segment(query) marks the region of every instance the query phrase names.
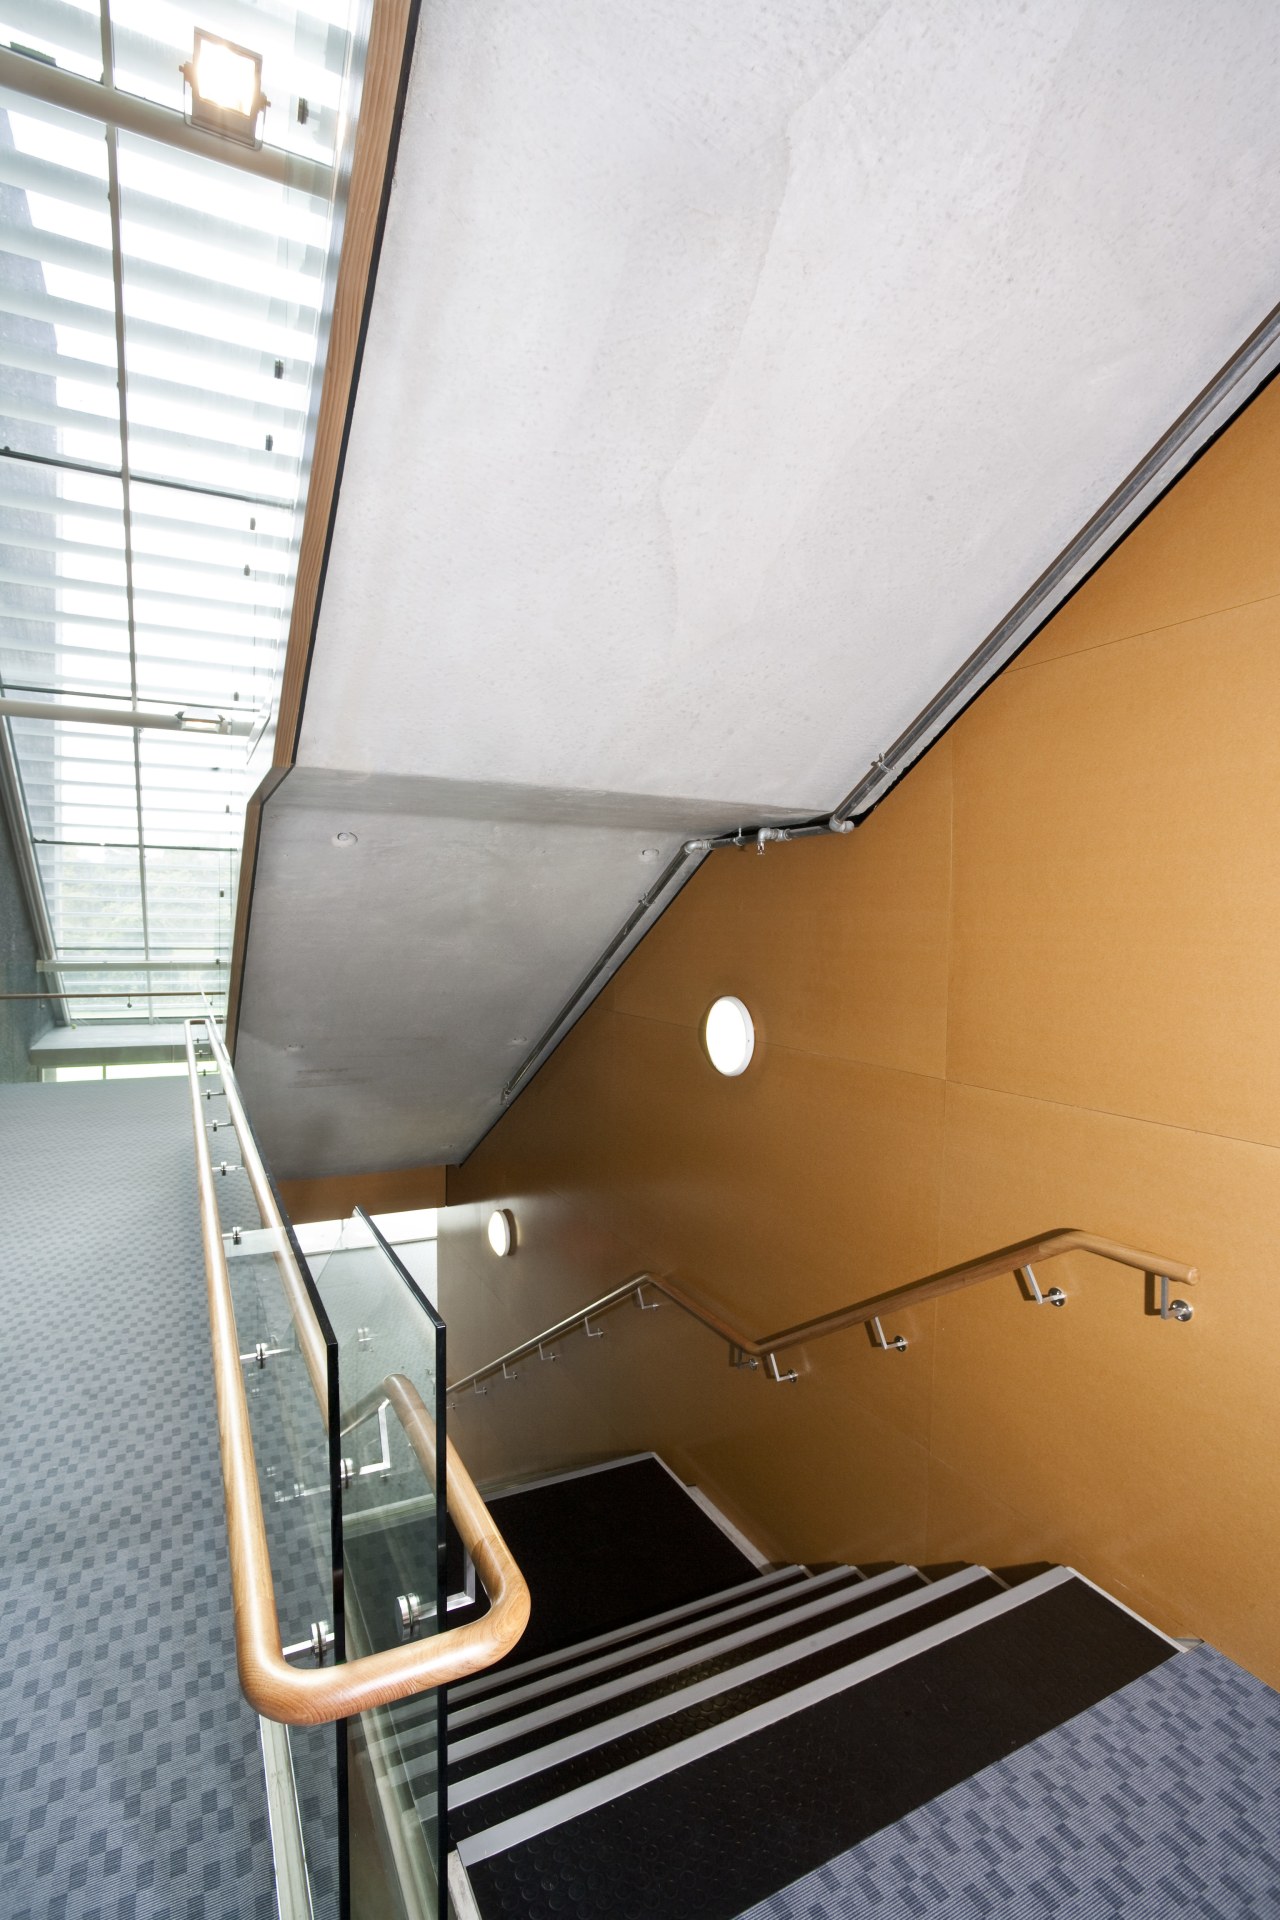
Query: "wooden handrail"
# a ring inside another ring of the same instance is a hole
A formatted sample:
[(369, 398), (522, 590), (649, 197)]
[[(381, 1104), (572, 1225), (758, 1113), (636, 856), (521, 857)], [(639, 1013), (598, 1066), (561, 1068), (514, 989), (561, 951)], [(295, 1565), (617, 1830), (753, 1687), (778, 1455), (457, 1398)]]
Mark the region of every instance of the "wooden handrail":
[[(213, 1357), (214, 1386), (227, 1523), (238, 1668), (243, 1694), (260, 1715), (292, 1725), (324, 1724), (457, 1681), (500, 1660), (518, 1640), (529, 1618), (528, 1586), (455, 1449), (448, 1445), (446, 1476), (448, 1508), (490, 1600), (490, 1611), (479, 1619), (427, 1638), (328, 1668), (298, 1669), (284, 1658), (235, 1319), (194, 1051), (194, 1024), (188, 1022), (186, 1035)], [(383, 1386), (419, 1459), (434, 1479), (437, 1440), (429, 1415), (410, 1380), (395, 1374)], [(322, 1357), (328, 1362), (323, 1337), (315, 1326)], [(306, 1315), (316, 1324), (304, 1291)], [(327, 1390), (320, 1404), (327, 1417)], [(251, 1134), (241, 1135), (242, 1153)]]
[[(273, 1237), (273, 1252), (300, 1349), (324, 1422), (328, 1423), (328, 1372), (326, 1343), (293, 1250), (290, 1238), (240, 1096), (227, 1051), (213, 1019), (205, 1021), (207, 1041), (222, 1079), (222, 1088), (241, 1153), (241, 1157), (260, 1216)], [(189, 1072), (194, 1072), (194, 1057), (187, 1033)]]
[(644, 1272), (450, 1385), (450, 1393), (472, 1386), (548, 1345), (551, 1341), (653, 1288), (717, 1335), (742, 1356), (771, 1362), (779, 1352), (851, 1327), (875, 1321), (886, 1312), (932, 1299), (1073, 1251), (1085, 1251), (1120, 1264), (1182, 1284), (1195, 1284), (1197, 1268), (1138, 1250), (1111, 1239), (1072, 1228), (1058, 1228), (936, 1272), (864, 1300), (759, 1337), (744, 1332), (713, 1307), (669, 1279)]

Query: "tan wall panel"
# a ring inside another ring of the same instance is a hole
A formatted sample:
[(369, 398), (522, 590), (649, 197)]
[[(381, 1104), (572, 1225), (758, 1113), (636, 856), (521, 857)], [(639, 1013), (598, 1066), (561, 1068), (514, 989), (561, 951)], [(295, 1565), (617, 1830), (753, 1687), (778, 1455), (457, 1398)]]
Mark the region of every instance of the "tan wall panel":
[(955, 734), (955, 908), (949, 1058), (951, 1079), (1280, 1143), (1280, 835), (1280, 599), (1006, 676), (965, 719)]
[(740, 1080), (725, 1080), (711, 1069), (691, 1031), (615, 1014), (609, 1040), (619, 1085), (610, 1199), (645, 1264), (658, 1263), (703, 1291), (737, 1304), (744, 1318), (759, 1329), (804, 1318), (910, 1276), (933, 1262), (942, 1128), (942, 1081), (761, 1044), (752, 1066)]
[[(1190, 1325), (1162, 1323), (1148, 1310), (1143, 1277), (1081, 1255), (1044, 1269), (1071, 1296), (1064, 1311), (1031, 1306), (1009, 1277), (886, 1321), (910, 1340), (905, 1356), (877, 1352), (857, 1329), (796, 1352), (796, 1387), (729, 1369), (724, 1346), (674, 1310), (619, 1309), (597, 1342), (572, 1334), (556, 1359), (458, 1402), (455, 1432), (491, 1478), (652, 1448), (718, 1500), (770, 1554), (783, 1558), (1072, 1563), (1171, 1630), (1203, 1635), (1273, 1683), (1280, 1681), (1280, 1511), (1273, 1443), (1280, 1372), (1280, 1290), (1272, 1282), (1280, 1168), (1280, 387), (1257, 403), (1034, 645), (854, 835), (712, 859), (451, 1185), (439, 1256), (455, 1374), (640, 1270), (654, 1267), (705, 1293), (756, 1334), (1057, 1224), (1107, 1233), (1201, 1266)], [(697, 1026), (714, 995), (739, 992), (758, 1020), (759, 1058), (739, 1081), (718, 1080), (701, 1054)], [(495, 1262), (480, 1238), (491, 1204), (516, 1213), (517, 1257)]]
[[(1280, 1577), (1280, 1519), (1273, 1448), (1262, 1439), (1275, 1425), (1276, 1354), (1280, 1351), (1280, 1290), (1274, 1286), (1274, 1221), (1280, 1217), (1280, 1151), (1048, 1103), (952, 1087), (948, 1093), (944, 1247), (949, 1258), (1016, 1238), (1037, 1223), (1081, 1224), (1158, 1251), (1193, 1251), (1202, 1279), (1186, 1292), (1196, 1316), (1186, 1327), (1155, 1316), (1143, 1277), (1083, 1254), (1059, 1259), (1037, 1274), (1068, 1291), (1065, 1309), (1037, 1308), (1023, 1301), (1012, 1278), (939, 1301), (932, 1434), (933, 1456), (960, 1478), (1040, 1528), (1040, 1557), (1067, 1557), (1175, 1632), (1204, 1634), (1266, 1678), (1280, 1677), (1273, 1592)], [(1028, 1536), (1020, 1526), (996, 1547), (1002, 1558), (1019, 1558)]]
[(1273, 383), (1205, 454), (1021, 656), (1018, 666), (1088, 649), (1280, 593), (1280, 543), (1276, 538), (1276, 500), (1280, 493), (1280, 383)]
[(339, 1219), (349, 1216), (358, 1205), (371, 1214), (444, 1206), (446, 1194), (446, 1168), (435, 1166), (280, 1181), (279, 1186), (284, 1208), (292, 1220), (301, 1223)]
[(619, 1011), (698, 1028), (713, 999), (724, 992), (738, 995), (767, 1025), (769, 1039), (778, 1045), (938, 1076), (945, 1071), (947, 958), (951, 846), (949, 741), (942, 741), (904, 789), (852, 836), (812, 839), (759, 855), (753, 847), (714, 853), (615, 980), (612, 1005)]

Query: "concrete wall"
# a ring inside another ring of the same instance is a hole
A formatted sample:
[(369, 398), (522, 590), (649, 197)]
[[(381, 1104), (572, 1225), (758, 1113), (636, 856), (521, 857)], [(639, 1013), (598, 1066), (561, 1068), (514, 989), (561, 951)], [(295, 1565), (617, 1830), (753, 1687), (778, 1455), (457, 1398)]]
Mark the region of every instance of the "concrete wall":
[[(475, 1472), (491, 1475), (651, 1444), (720, 1499), (768, 1550), (787, 1557), (1072, 1562), (1171, 1631), (1201, 1634), (1274, 1683), (1280, 1680), (1280, 1517), (1274, 1437), (1280, 1370), (1280, 1019), (1280, 388), (1269, 389), (855, 836), (712, 858), (529, 1089), (452, 1181), (440, 1228), (441, 1291), (455, 1374), (641, 1267), (671, 1272), (762, 1332), (1055, 1225), (1078, 1225), (1200, 1265), (1195, 1321), (1184, 1328), (1150, 1315), (1141, 1276), (1077, 1255), (1050, 1270), (1071, 1297), (1064, 1312), (1035, 1310), (1010, 1277), (893, 1318), (910, 1351), (886, 1356), (858, 1329), (803, 1351), (801, 1383), (784, 1389), (727, 1368), (723, 1347), (674, 1311), (615, 1314), (604, 1340), (562, 1342), (559, 1359), (458, 1404), (453, 1433)], [(741, 1080), (720, 1080), (699, 1047), (699, 1022), (721, 992), (741, 994), (758, 1021), (758, 1054)], [(499, 1263), (481, 1238), (489, 1206), (500, 1202), (518, 1218), (517, 1256)]]

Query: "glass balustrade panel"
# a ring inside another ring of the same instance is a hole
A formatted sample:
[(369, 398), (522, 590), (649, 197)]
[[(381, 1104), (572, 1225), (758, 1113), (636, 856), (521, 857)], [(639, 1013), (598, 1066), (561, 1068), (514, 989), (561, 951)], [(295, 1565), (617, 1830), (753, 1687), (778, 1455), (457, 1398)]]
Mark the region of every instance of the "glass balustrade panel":
[[(332, 1664), (343, 1655), (343, 1623), (337, 1605), (341, 1559), (341, 1514), (331, 1462), (337, 1461), (325, 1408), (338, 1406), (338, 1345), (293, 1234), (264, 1220), (255, 1197), (219, 1074), (211, 1068), (201, 1081), (201, 1100), (219, 1208), (282, 1643), (287, 1658), (300, 1669)], [(344, 1920), (342, 1837), (346, 1826), (344, 1769), (345, 1741), (330, 1725), (288, 1730), (315, 1920)], [(293, 1307), (300, 1293), (320, 1322), (323, 1348), (309, 1367)]]
[[(445, 1531), (444, 1325), (407, 1268), (364, 1214), (355, 1215), (319, 1268), (318, 1283), (338, 1343), (344, 1555), (343, 1607), (349, 1659), (436, 1634), (449, 1621), (444, 1585)], [(440, 1696), (434, 1691), (347, 1721), (352, 1909), (357, 1920), (394, 1912), (418, 1920), (446, 1912), (443, 1878), (445, 1808), (441, 1775), (443, 1731)]]

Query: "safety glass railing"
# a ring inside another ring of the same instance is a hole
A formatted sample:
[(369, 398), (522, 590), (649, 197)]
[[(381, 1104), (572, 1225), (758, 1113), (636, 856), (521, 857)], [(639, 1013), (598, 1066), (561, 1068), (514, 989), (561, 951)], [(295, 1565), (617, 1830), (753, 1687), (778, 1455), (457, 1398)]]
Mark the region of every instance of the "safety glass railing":
[[(343, 1226), (340, 1243), (317, 1265), (318, 1285), (338, 1340), (342, 1494), (345, 1550), (343, 1598), (346, 1644), (350, 1656), (367, 1656), (429, 1637), (446, 1625), (446, 1453), (444, 1436), (445, 1327), (434, 1307), (390, 1244), (361, 1210)], [(351, 1821), (352, 1878), (355, 1884), (372, 1888), (389, 1865), (403, 1905), (413, 1920), (442, 1910), (444, 1844), (443, 1717), (438, 1691), (351, 1715), (345, 1723), (351, 1803), (358, 1816)]]
[[(371, 1221), (359, 1213), (312, 1272), (297, 1243), (254, 1137), (214, 1019), (186, 1026), (240, 1680), (262, 1723), (281, 1914), (431, 1920), (446, 1911), (442, 1688), (503, 1658), (529, 1618), (528, 1589), (444, 1430), (445, 1330), (429, 1299)], [(450, 1613), (445, 1515), (488, 1604)]]

